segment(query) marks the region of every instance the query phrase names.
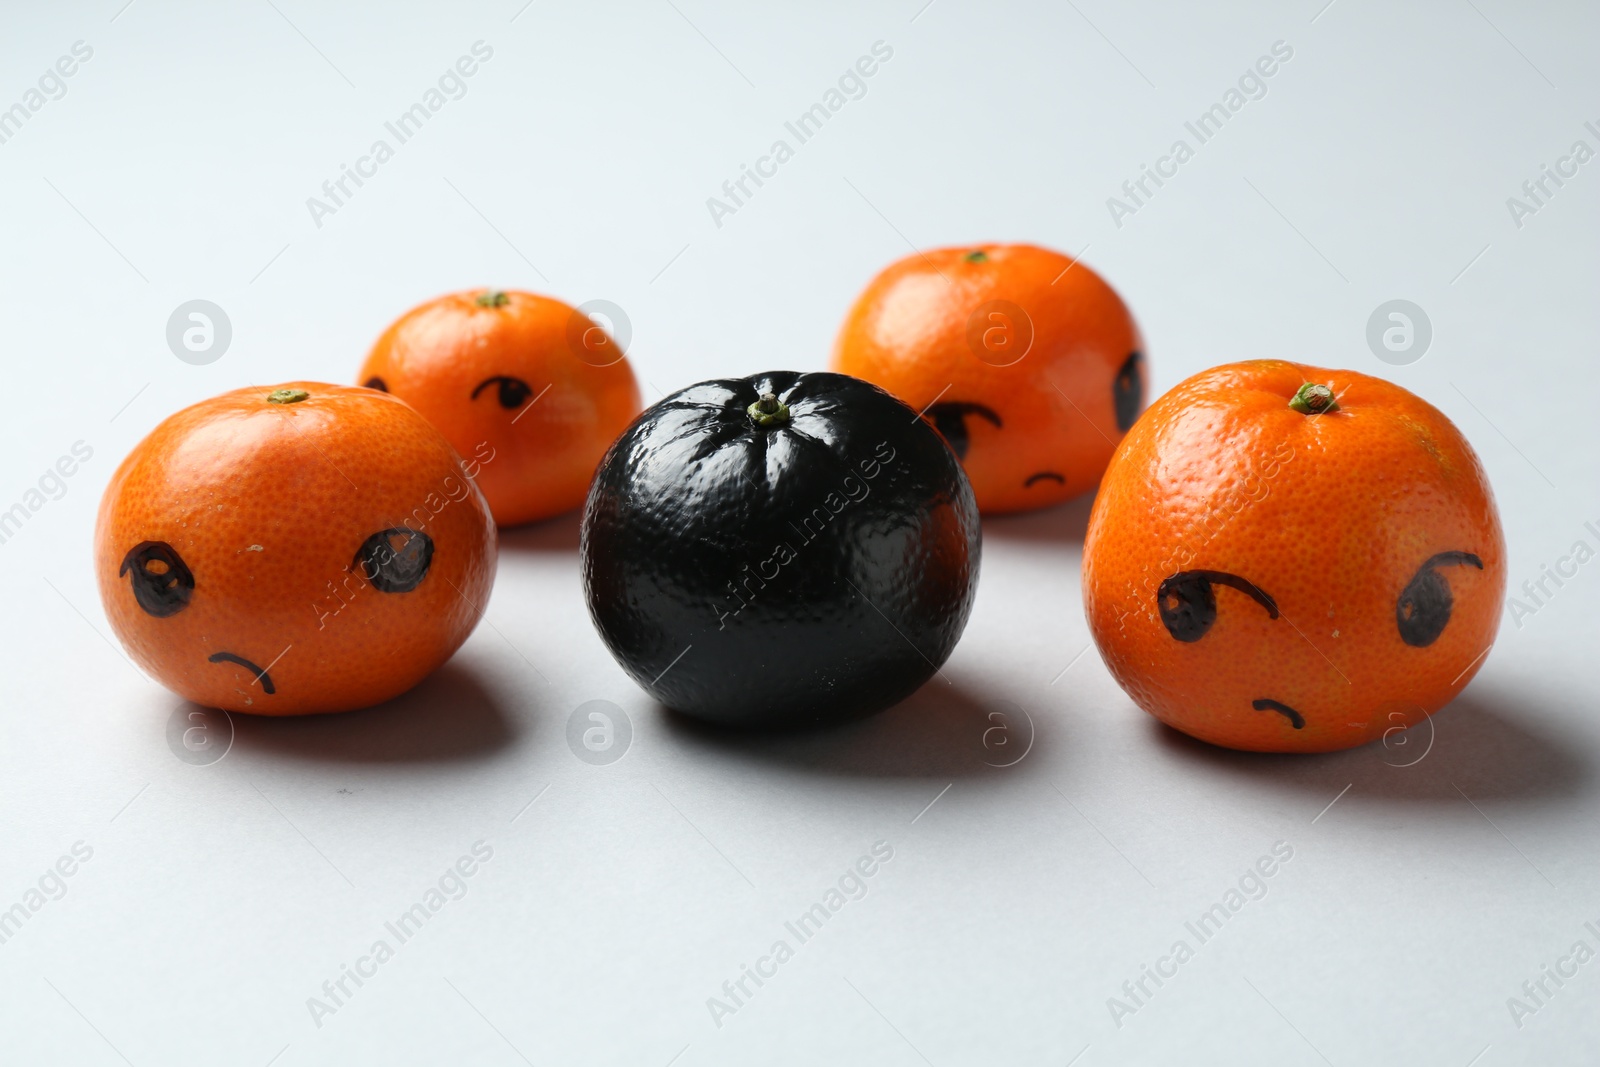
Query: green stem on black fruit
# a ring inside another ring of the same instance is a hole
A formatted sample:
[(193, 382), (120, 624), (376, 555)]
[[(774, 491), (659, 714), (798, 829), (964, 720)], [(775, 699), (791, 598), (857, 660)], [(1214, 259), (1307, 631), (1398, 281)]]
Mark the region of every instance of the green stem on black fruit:
[(790, 415), (789, 407), (770, 392), (762, 393), (758, 400), (748, 406), (747, 412), (758, 427), (765, 428), (783, 424), (789, 421)]

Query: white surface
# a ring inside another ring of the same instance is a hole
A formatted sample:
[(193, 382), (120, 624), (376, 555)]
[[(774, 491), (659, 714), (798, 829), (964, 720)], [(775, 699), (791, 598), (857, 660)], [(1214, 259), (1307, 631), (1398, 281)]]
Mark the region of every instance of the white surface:
[[(1600, 960), (1591, 961), (1518, 1029), (1506, 1001), (1600, 923), (1593, 661), (1600, 562), (1590, 562), (1536, 614), (1511, 624), (1419, 763), (1380, 746), (1322, 758), (1249, 758), (1184, 742), (1134, 709), (1089, 650), (1077, 579), (1086, 503), (987, 525), (981, 595), (943, 682), (860, 728), (779, 743), (704, 737), (668, 723), (610, 660), (583, 614), (572, 517), (507, 536), (488, 619), (446, 671), (393, 708), (317, 722), (240, 722), (233, 751), (211, 767), (175, 759), (164, 732), (178, 702), (109, 648), (88, 559), (97, 498), (120, 456), (171, 410), (242, 383), (350, 378), (377, 331), (417, 300), (487, 282), (624, 306), (647, 399), (704, 377), (822, 366), (845, 305), (876, 269), (918, 247), (1001, 238), (1079, 251), (1127, 296), (1147, 336), (1155, 391), (1217, 361), (1275, 355), (1387, 375), (1442, 407), (1478, 448), (1500, 496), (1515, 590), (1600, 523), (1595, 409), (1600, 162), (1591, 162), (1519, 229), (1504, 201), (1600, 122), (1593, 8), (1450, 0), (1394, 6), (1359, 0), (1134, 8), (1089, 0), (1055, 10), (940, 0), (765, 13), (695, 0), (599, 7), (538, 1), (340, 9), (294, 0), (10, 6), (0, 21), (0, 107), (81, 39), (94, 55), (0, 152), (0, 307), (6, 368), (2, 509), (79, 439), (95, 454), (0, 552), (7, 599), (0, 650), (0, 909), (80, 840), (94, 855), (0, 952), (0, 1061), (19, 1064), (850, 1063), (1564, 1064), (1592, 1062), (1600, 1031)], [(479, 39), (494, 59), (343, 208), (316, 228), (304, 203)], [(1280, 39), (1295, 50), (1268, 86), (1120, 229), (1104, 203)], [(455, 900), (318, 1029), (305, 1004), (480, 838), (495, 851)], [(704, 204), (881, 39), (895, 54), (839, 114), (719, 229)], [(895, 857), (735, 1015), (714, 1026), (706, 1004), (879, 839)], [(1279, 840), (1294, 858), (1120, 1030), (1106, 1005)], [(633, 718), (633, 749), (611, 767), (580, 763), (564, 741), (568, 714), (588, 699), (613, 700)], [(1386, 367), (1365, 346), (1367, 315), (1397, 296), (1426, 308), (1436, 337), (1415, 365)], [(190, 367), (165, 346), (167, 315), (193, 297), (225, 307), (235, 338), (219, 362)], [(985, 767), (987, 712), (1008, 700), (1031, 713), (1037, 742), (1015, 767)]]

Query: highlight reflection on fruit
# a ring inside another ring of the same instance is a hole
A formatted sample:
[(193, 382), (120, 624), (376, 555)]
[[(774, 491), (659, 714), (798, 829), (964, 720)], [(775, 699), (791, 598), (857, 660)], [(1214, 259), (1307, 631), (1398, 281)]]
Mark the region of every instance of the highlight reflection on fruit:
[(975, 593), (981, 544), (977, 508), (959, 463), (933, 430), (902, 403), (867, 382), (831, 373), (774, 372), (750, 378), (701, 382), (667, 397), (646, 411), (615, 443), (598, 470), (582, 522), (582, 566), (590, 615), (614, 656), (641, 687), (669, 708), (712, 723), (749, 727), (793, 726), (837, 721), (882, 710), (912, 694), (945, 662), (965, 626)]
[(512, 290), (474, 290), (446, 295), (409, 310), (380, 336), (359, 372), (359, 383), (400, 396), (433, 423), (465, 457), (492, 450), (495, 462), (482, 464), (477, 480), (499, 525), (509, 526), (547, 518), (581, 506), (600, 456), (640, 410), (640, 397), (634, 374), (616, 339), (580, 311), (554, 298)]
[(113, 629), (133, 659), (162, 684), (194, 702), (231, 711), (278, 715), (341, 711), (375, 704), (404, 692), (444, 662), (470, 634), (487, 599), (495, 570), (496, 532), (472, 471), (439, 432), (402, 401), (367, 389), (298, 381), (275, 389), (250, 387), (223, 394), (171, 415), (134, 449), (115, 472), (101, 502), (95, 537), (95, 564), (102, 602)]
[(1029, 245), (992, 244), (915, 253), (886, 268), (865, 289), (848, 314), (836, 342), (831, 369), (878, 383), (932, 421), (962, 460), (983, 513), (1018, 511), (1058, 503), (1095, 487), (1117, 443), (1142, 409), (1145, 393), (1144, 344), (1132, 316), (1116, 292), (1086, 265), (1058, 253)]
[(1505, 548), (1493, 496), (1478, 458), (1453, 424), (1431, 405), (1396, 385), (1360, 374), (1265, 360), (1220, 366), (1191, 377), (1158, 400), (1135, 425), (1112, 460), (1094, 504), (1084, 550), (1083, 591), (1091, 632), (1111, 672), (1136, 703), (1162, 721), (1197, 738), (1235, 749), (1324, 752), (1359, 745), (1412, 725), (1446, 705), (1471, 679), (1494, 641), (1505, 593)]

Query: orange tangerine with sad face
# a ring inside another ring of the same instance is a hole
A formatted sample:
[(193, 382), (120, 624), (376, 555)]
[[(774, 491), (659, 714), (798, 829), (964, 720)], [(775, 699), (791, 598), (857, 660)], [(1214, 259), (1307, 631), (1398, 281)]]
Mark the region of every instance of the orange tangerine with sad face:
[(231, 711), (283, 715), (340, 711), (372, 705), (405, 692), (450, 657), (474, 629), (495, 573), (496, 531), (471, 469), (437, 430), (404, 402), (368, 389), (298, 381), (275, 389), (250, 387), (224, 394), (171, 415), (137, 446), (116, 470), (102, 500), (95, 535), (95, 567), (102, 601), (111, 626), (134, 661), (167, 687), (194, 702)]
[(1013, 512), (1059, 503), (1095, 487), (1118, 442), (1142, 409), (1145, 393), (1144, 343), (1128, 308), (1114, 290), (1089, 267), (1062, 254), (1032, 245), (989, 244), (916, 253), (889, 266), (868, 285), (848, 314), (835, 345), (831, 369), (868, 380), (894, 394), (932, 422), (961, 460), (983, 513)]
[(623, 351), (627, 339), (615, 337), (585, 313), (553, 298), (512, 290), (475, 290), (446, 295), (408, 311), (381, 335), (360, 370), (360, 383), (398, 395), (436, 426), (465, 457), (490, 449), (496, 458), (483, 464), (477, 479), (499, 525), (510, 526), (551, 517), (581, 506), (601, 456), (640, 411), (639, 387)]
[(1111, 673), (1141, 708), (1178, 730), (1214, 744), (1257, 751), (1321, 752), (1359, 745), (1409, 727), (1443, 707), (1472, 679), (1494, 640), (1504, 599), (1506, 546), (1486, 474), (1468, 443), (1444, 414), (1397, 385), (1361, 374), (1265, 360), (1225, 365), (1195, 375), (1159, 399), (1133, 428), (1113, 458), (1093, 507), (1083, 555), (1083, 594), (1091, 632)]

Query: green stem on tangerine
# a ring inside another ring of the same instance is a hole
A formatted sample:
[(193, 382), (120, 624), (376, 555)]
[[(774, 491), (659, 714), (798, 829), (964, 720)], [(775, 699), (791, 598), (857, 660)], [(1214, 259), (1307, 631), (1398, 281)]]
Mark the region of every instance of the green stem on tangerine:
[(790, 417), (790, 408), (770, 392), (762, 393), (758, 400), (747, 407), (747, 412), (758, 427), (766, 428), (787, 423)]
[(267, 402), (275, 404), (291, 404), (300, 402), (309, 398), (309, 392), (299, 389), (281, 388), (271, 392), (267, 397)]
[(1328, 386), (1316, 383), (1307, 382), (1301, 386), (1289, 402), (1290, 408), (1303, 414), (1314, 415), (1339, 411), (1340, 407), (1332, 391)]
[(987, 262), (989, 259), (987, 252), (981, 249), (977, 249), (967, 253), (963, 257), (964, 261), (970, 263), (978, 263)]
[(483, 307), (502, 307), (509, 303), (509, 296), (505, 291), (494, 289), (486, 291), (475, 298), (477, 305)]

